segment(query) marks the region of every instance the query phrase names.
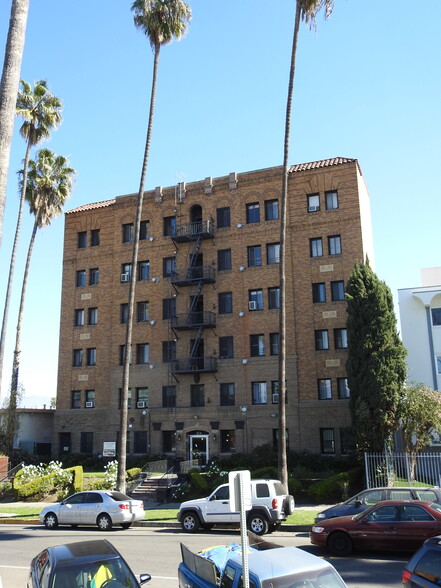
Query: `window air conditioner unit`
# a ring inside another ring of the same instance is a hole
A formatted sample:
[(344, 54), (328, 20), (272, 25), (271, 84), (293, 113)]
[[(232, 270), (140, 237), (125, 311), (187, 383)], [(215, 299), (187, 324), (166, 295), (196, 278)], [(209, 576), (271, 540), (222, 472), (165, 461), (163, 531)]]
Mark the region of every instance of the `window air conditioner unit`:
[(308, 208), (308, 212), (314, 212), (319, 211), (320, 207), (318, 206), (309, 206)]
[(249, 301), (249, 310), (256, 310), (257, 308), (257, 302), (255, 301)]
[(88, 408), (93, 408), (95, 404), (94, 401), (89, 401), (85, 403), (85, 407)]
[(273, 393), (272, 396), (272, 403), (277, 404), (279, 401), (279, 394), (277, 393)]
[(147, 403), (144, 401), (138, 401), (137, 404), (137, 408), (145, 408), (147, 407)]
[(122, 273), (120, 279), (121, 282), (128, 282), (130, 277), (129, 274), (130, 273)]

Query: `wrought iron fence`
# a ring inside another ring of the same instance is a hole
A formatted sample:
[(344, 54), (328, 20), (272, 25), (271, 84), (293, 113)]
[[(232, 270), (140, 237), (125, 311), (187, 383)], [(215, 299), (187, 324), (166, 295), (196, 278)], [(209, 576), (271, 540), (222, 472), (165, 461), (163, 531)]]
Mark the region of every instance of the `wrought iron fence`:
[(441, 486), (441, 453), (421, 453), (416, 455), (412, 455), (407, 453), (365, 453), (365, 472), (367, 488), (399, 485), (414, 486), (423, 484), (430, 486)]

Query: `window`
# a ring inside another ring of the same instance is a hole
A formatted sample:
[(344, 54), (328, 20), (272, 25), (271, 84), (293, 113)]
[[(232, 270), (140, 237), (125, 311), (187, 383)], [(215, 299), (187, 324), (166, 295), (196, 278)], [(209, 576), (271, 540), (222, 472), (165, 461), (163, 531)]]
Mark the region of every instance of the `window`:
[(80, 453), (87, 454), (92, 454), (93, 452), (93, 432), (81, 432), (80, 439)]
[(278, 264), (280, 260), (280, 244), (278, 243), (271, 243), (273, 244), (268, 244), (266, 245), (267, 255), (267, 263), (268, 265), (273, 264)]
[(91, 407), (92, 409), (95, 405), (95, 390), (86, 390), (85, 392), (85, 396), (86, 408)]
[(128, 320), (128, 303), (122, 303), (120, 306), (120, 320), (121, 324), (126, 324)]
[(441, 373), (441, 356), (436, 356), (437, 371), (440, 375)]
[(127, 224), (123, 224), (122, 229), (122, 242), (126, 243), (129, 242), (133, 242), (134, 238), (134, 227), (133, 223), (129, 223)]
[(165, 257), (167, 258), (163, 258), (163, 277), (170, 277), (175, 273), (176, 265), (176, 261), (175, 257)]
[(236, 448), (236, 443), (235, 430), (234, 429), (230, 430), (220, 430), (220, 453), (230, 453), (235, 452)]
[(222, 228), (231, 226), (230, 225), (230, 207), (220, 207), (222, 208), (217, 208), (216, 212), (217, 222), (217, 228)]
[(168, 320), (173, 317), (176, 316), (176, 298), (166, 298), (164, 299), (163, 300), (163, 317), (162, 315), (163, 320)]
[(149, 404), (148, 389), (147, 387), (139, 387), (137, 388), (136, 389), (136, 397), (137, 407), (142, 408), (148, 407)]
[(75, 309), (74, 318), (74, 326), (84, 326), (84, 309)]
[(307, 204), (308, 212), (316, 212), (320, 210), (320, 198), (319, 194), (309, 194), (311, 195), (307, 195)]
[(310, 256), (313, 257), (319, 257), (323, 256), (323, 250), (322, 239), (320, 238), (313, 238), (311, 239), (310, 240)]
[(73, 409), (77, 409), (81, 408), (81, 391), (79, 390), (75, 390), (71, 392), (71, 408)]
[(76, 286), (79, 287), (84, 287), (86, 284), (86, 271), (84, 270), (78, 270), (76, 273)]
[(321, 303), (326, 302), (326, 290), (325, 283), (313, 283), (312, 286), (312, 295), (313, 303)]
[(251, 386), (252, 392), (252, 404), (254, 405), (263, 404), (267, 404), (267, 393), (266, 382), (261, 381), (259, 382), (252, 382)]
[(272, 288), (268, 288), (268, 305), (269, 309), (276, 309), (280, 308), (280, 288), (278, 287), (270, 287)]
[(149, 280), (150, 268), (149, 261), (142, 261), (138, 263), (138, 281), (145, 281)]
[(250, 335), (250, 353), (251, 357), (263, 357), (265, 354), (265, 335)]
[(328, 239), (328, 249), (329, 255), (335, 255), (340, 254), (342, 253), (341, 244), (341, 240), (340, 235), (335, 235), (333, 236), (329, 236)]
[(248, 298), (249, 302), (248, 307), (249, 305), (249, 310), (262, 310), (263, 308), (263, 291), (260, 289), (257, 290), (251, 290), (250, 289)]
[(220, 406), (235, 406), (235, 383), (220, 383)]
[(88, 348), (87, 351), (87, 355), (86, 359), (87, 363), (87, 366), (95, 366), (96, 364), (96, 348)]
[(344, 282), (342, 281), (331, 281), (331, 295), (332, 301), (341, 301), (345, 300), (345, 291)]
[(170, 341), (163, 341), (162, 344), (162, 360), (164, 363), (168, 363), (173, 361), (176, 360), (176, 341), (172, 340), (168, 340)]
[(223, 292), (218, 294), (218, 313), (221, 314), (225, 314), (232, 313), (232, 292)]
[(98, 322), (98, 308), (96, 307), (92, 307), (88, 309), (88, 324), (91, 325), (96, 325)]
[(343, 329), (334, 329), (334, 343), (335, 349), (344, 349), (348, 348), (347, 331), (346, 327)]
[(142, 301), (137, 303), (137, 322), (147, 322), (149, 319), (149, 302), (145, 301)]
[(262, 246), (258, 245), (256, 246), (252, 246), (248, 247), (248, 266), (250, 267), (261, 266), (262, 264), (262, 260), (261, 247)]
[(130, 263), (126, 263), (121, 265), (121, 281), (125, 281), (126, 282), (131, 281), (132, 273), (132, 264)]
[(176, 232), (176, 217), (174, 216), (163, 217), (163, 235), (166, 236), (174, 236)]
[[(131, 406), (132, 395), (132, 391), (130, 387), (128, 390), (128, 409), (131, 409), (132, 405)], [(118, 408), (121, 409), (122, 405), (122, 390), (123, 389), (119, 388), (119, 404)]]
[(145, 240), (149, 238), (150, 234), (149, 225), (149, 220), (145, 220), (140, 222), (140, 228), (139, 239), (141, 240)]
[(176, 407), (176, 386), (163, 386), (162, 389), (162, 406), (166, 408), (172, 408)]
[(136, 345), (136, 363), (139, 364), (147, 364), (149, 360), (149, 344), (145, 343), (141, 343)]
[(89, 285), (98, 285), (99, 281), (99, 269), (97, 268), (91, 268), (89, 271)]
[(87, 233), (86, 231), (82, 231), (77, 233), (78, 241), (77, 239), (77, 244), (78, 248), (86, 248), (87, 244)]
[(335, 448), (334, 429), (330, 428), (320, 428), (320, 436), (321, 454), (335, 454)]
[(279, 333), (270, 333), (270, 355), (274, 356), (279, 355)]
[(234, 351), (233, 336), (226, 336), (222, 337), (219, 337), (219, 359), (227, 359), (234, 358)]
[(220, 250), (217, 252), (218, 264), (218, 270), (220, 271), (227, 270), (231, 270), (232, 266), (232, 262), (231, 249), (223, 249), (225, 250)]
[(204, 392), (204, 385), (194, 384), (190, 386), (190, 399), (191, 407), (205, 407)]
[(326, 210), (330, 210), (337, 209), (338, 207), (338, 192), (336, 191), (325, 191)]
[(319, 379), (318, 382), (318, 399), (321, 400), (325, 400), (332, 399), (332, 383), (331, 379)]
[(259, 223), (260, 221), (260, 207), (259, 203), (251, 203), (246, 205), (246, 221), (248, 224), (255, 223)]
[(431, 308), (432, 324), (434, 326), (440, 326), (441, 324), (441, 308)]
[(348, 384), (348, 379), (346, 378), (337, 378), (338, 398), (341, 399), (345, 399), (350, 398), (350, 390)]
[(166, 430), (162, 432), (162, 447), (163, 453), (172, 453), (176, 452), (176, 434), (174, 430)]
[(278, 199), (273, 199), (275, 200), (271, 200), (265, 201), (265, 220), (268, 221), (274, 220), (278, 220), (279, 216), (279, 208)]
[[(125, 356), (125, 349), (126, 349), (125, 345), (120, 345), (119, 350), (119, 365), (123, 365), (124, 364)], [(129, 364), (131, 365), (132, 363), (132, 353), (130, 350)]]
[(74, 349), (73, 352), (73, 367), (80, 367), (82, 364), (82, 349)]
[(148, 449), (147, 448), (147, 431), (143, 430), (134, 432), (133, 451), (136, 454), (147, 454)]
[(100, 230), (98, 229), (94, 229), (92, 230), (91, 231), (91, 246), (99, 246), (100, 242)]
[[(274, 404), (278, 404), (279, 402), (279, 387), (278, 380), (273, 380), (275, 381), (271, 381), (271, 393), (272, 403)], [(287, 403), (287, 392), (285, 389), (285, 403)]]
[(328, 350), (329, 348), (328, 331), (326, 330), (315, 330), (315, 349), (318, 350)]

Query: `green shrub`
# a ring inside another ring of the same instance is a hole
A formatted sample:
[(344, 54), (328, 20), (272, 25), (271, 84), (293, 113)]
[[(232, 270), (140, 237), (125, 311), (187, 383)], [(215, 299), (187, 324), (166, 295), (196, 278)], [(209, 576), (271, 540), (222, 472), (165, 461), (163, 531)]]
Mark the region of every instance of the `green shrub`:
[(197, 496), (203, 496), (207, 495), (208, 491), (208, 485), (207, 480), (205, 475), (196, 471), (190, 474), (190, 483), (191, 491)]
[(346, 472), (342, 472), (328, 478), (315, 483), (310, 486), (308, 492), (312, 499), (318, 503), (328, 503), (341, 501), (347, 498), (351, 487), (359, 482), (362, 476), (361, 468), (355, 468)]
[(303, 489), (303, 487), (302, 482), (298, 479), (292, 476), (288, 476), (288, 490), (289, 494), (295, 497), (302, 493)]
[(129, 469), (126, 471), (126, 481), (131, 482), (135, 480), (140, 474), (142, 470), (138, 467), (134, 467)]

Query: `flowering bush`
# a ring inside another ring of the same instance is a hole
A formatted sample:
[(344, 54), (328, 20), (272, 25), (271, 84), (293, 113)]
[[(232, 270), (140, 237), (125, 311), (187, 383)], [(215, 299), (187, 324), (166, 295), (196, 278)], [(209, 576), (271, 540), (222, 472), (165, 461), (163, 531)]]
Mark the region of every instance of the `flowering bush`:
[(115, 460), (108, 463), (105, 467), (105, 473), (104, 484), (106, 488), (110, 489), (114, 489), (116, 486), (117, 480), (118, 466), (118, 462), (119, 461)]

